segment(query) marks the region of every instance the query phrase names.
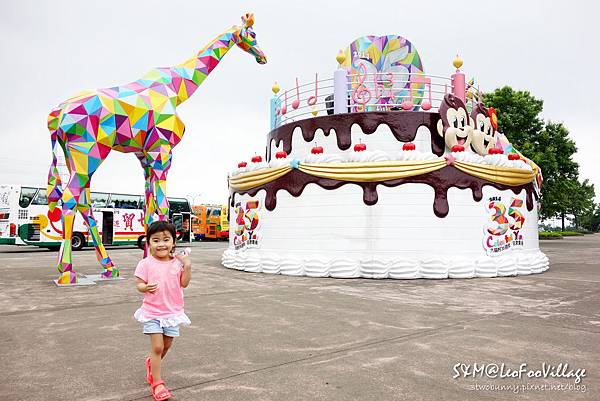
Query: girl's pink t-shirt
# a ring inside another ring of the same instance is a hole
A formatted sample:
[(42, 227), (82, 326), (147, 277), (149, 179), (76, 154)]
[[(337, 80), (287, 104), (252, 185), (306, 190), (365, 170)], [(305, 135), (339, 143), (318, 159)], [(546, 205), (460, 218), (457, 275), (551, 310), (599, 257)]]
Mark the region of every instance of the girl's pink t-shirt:
[(182, 264), (178, 259), (174, 258), (169, 261), (161, 261), (150, 255), (139, 262), (136, 268), (134, 275), (147, 283), (158, 283), (158, 289), (153, 293), (145, 292), (143, 302), (140, 308), (145, 318), (156, 319), (161, 319), (176, 316), (182, 314), (184, 310), (184, 306), (183, 291), (181, 285)]

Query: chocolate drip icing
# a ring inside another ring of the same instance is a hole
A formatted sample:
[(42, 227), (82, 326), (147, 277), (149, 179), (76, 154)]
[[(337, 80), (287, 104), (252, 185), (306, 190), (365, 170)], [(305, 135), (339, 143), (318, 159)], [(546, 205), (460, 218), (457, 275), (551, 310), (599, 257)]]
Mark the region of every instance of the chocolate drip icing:
[(335, 189), (347, 184), (352, 184), (361, 186), (363, 190), (363, 202), (370, 206), (376, 204), (378, 200), (377, 185), (383, 185), (393, 187), (408, 183), (422, 183), (428, 185), (434, 189), (434, 194), (433, 210), (436, 215), (441, 218), (445, 217), (449, 211), (447, 196), (448, 188), (455, 187), (461, 189), (471, 188), (474, 201), (481, 201), (483, 194), (482, 188), (487, 184), (500, 190), (511, 190), (518, 195), (524, 188), (526, 192), (526, 206), (530, 212), (533, 208), (533, 196), (539, 200), (532, 183), (516, 186), (510, 186), (487, 181), (467, 174), (451, 166), (447, 166), (439, 170), (418, 176), (379, 182), (353, 182), (322, 178), (310, 175), (298, 170), (294, 170), (282, 177), (269, 183), (247, 190), (233, 191), (230, 199), (232, 208), (234, 206), (235, 198), (234, 194), (248, 194), (253, 197), (261, 190), (266, 190), (265, 207), (270, 211), (275, 209), (277, 202), (276, 196), (278, 191), (283, 189), (289, 192), (292, 196), (297, 197), (301, 195), (305, 187), (310, 183), (314, 183), (325, 189)]
[(422, 124), (430, 130), (432, 152), (440, 157), (444, 153), (444, 140), (437, 132), (437, 123), (440, 118), (438, 113), (415, 111), (406, 112), (402, 111), (389, 111), (387, 112), (371, 112), (340, 114), (311, 118), (287, 124), (275, 129), (268, 134), (266, 154), (266, 160), (271, 161), (271, 143), (274, 139), (276, 147), (283, 141), (283, 150), (289, 155), (292, 150), (292, 134), (296, 127), (300, 127), (305, 141), (309, 142), (314, 139), (316, 130), (321, 129), (327, 137), (331, 130), (335, 130), (338, 148), (346, 151), (351, 145), (351, 128), (353, 124), (358, 124), (366, 135), (373, 134), (381, 123), (389, 126), (395, 138), (401, 142), (409, 142), (414, 140), (418, 129)]

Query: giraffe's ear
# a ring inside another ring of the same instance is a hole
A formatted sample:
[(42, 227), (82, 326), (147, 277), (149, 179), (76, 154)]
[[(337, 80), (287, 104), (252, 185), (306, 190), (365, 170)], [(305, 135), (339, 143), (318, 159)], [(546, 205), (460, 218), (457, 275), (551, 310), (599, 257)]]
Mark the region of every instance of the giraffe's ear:
[(253, 26), (254, 22), (254, 17), (253, 13), (248, 13), (241, 17), (245, 28), (248, 28)]

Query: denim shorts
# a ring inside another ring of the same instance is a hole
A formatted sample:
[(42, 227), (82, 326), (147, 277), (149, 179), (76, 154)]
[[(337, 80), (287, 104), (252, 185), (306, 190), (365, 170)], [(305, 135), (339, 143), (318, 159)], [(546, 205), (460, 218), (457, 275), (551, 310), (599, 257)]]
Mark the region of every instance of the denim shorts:
[(169, 337), (179, 337), (179, 326), (169, 327), (161, 327), (159, 320), (154, 319), (144, 323), (143, 330), (143, 334), (162, 334)]

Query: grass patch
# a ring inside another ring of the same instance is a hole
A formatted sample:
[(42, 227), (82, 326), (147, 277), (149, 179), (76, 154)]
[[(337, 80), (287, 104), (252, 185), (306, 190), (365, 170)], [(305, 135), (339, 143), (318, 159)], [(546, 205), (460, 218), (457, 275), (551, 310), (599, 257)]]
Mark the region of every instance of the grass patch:
[(539, 232), (539, 239), (563, 239), (563, 237), (560, 232)]

